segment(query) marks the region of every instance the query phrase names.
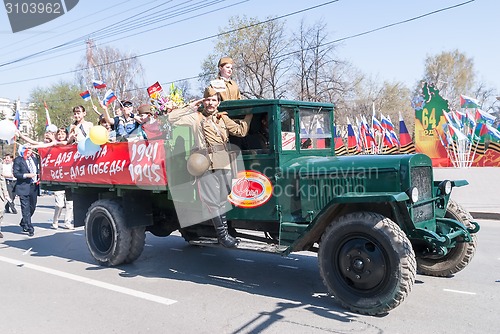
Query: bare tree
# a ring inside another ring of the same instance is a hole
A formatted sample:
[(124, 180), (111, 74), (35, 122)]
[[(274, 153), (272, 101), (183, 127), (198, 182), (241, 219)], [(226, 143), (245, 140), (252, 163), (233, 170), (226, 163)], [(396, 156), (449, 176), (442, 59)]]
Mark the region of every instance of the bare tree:
[(77, 81), (81, 86), (90, 88), (94, 79), (104, 81), (109, 89), (113, 90), (118, 99), (125, 99), (135, 101), (138, 103), (144, 102), (148, 100), (143, 77), (143, 68), (138, 58), (132, 53), (124, 53), (118, 49), (107, 46), (101, 47), (96, 47), (91, 39), (87, 43), (87, 51), (85, 56), (78, 65), (78, 68), (85, 70), (77, 76)]
[(333, 91), (337, 89), (342, 90), (342, 86), (336, 81), (336, 77), (331, 75), (337, 72), (336, 66), (342, 66), (342, 62), (333, 59), (333, 55), (335, 50), (335, 44), (327, 44), (326, 24), (321, 21), (307, 28), (302, 20), (298, 30), (293, 39), (295, 49), (299, 49), (294, 54), (294, 76), (296, 84), (296, 98), (309, 101), (324, 101), (334, 95)]

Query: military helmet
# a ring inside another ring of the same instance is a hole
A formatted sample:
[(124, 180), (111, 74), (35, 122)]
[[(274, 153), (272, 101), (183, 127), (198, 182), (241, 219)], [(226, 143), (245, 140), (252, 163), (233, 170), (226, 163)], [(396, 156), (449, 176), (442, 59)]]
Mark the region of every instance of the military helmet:
[(196, 152), (191, 154), (187, 161), (187, 169), (190, 174), (194, 176), (200, 176), (208, 170), (210, 164), (208, 158), (204, 155), (198, 152)]

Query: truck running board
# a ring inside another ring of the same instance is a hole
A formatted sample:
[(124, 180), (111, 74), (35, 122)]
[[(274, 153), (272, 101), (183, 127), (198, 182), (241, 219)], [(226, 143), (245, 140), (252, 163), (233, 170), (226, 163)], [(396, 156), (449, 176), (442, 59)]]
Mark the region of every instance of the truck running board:
[[(269, 244), (258, 242), (240, 239), (238, 246), (234, 248), (227, 248), (229, 249), (246, 250), (262, 252), (275, 253), (280, 254), (286, 251), (288, 247), (274, 244)], [(205, 246), (210, 247), (225, 248), (220, 244), (219, 244), (217, 239), (215, 238), (200, 237), (199, 239), (189, 241), (189, 244), (197, 246)]]

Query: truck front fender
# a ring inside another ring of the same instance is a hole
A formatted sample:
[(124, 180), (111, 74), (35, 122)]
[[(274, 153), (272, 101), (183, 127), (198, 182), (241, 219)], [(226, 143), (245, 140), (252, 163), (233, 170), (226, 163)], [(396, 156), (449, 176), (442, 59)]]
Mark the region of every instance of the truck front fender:
[(332, 199), (332, 203), (366, 203), (389, 202), (402, 202), (406, 201), (410, 199), (408, 195), (404, 192), (373, 192), (361, 194), (354, 192), (349, 192), (336, 197)]

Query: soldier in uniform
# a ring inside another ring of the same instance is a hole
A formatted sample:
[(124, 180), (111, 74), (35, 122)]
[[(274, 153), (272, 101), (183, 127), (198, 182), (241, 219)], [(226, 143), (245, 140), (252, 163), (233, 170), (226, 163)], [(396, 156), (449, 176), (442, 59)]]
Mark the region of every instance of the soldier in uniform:
[[(228, 232), (227, 222), (224, 209), (230, 189), (232, 175), (231, 171), (230, 158), (228, 151), (228, 143), (229, 135), (240, 137), (246, 136), (253, 115), (246, 115), (244, 119), (235, 121), (230, 118), (224, 113), (219, 113), (220, 95), (210, 86), (205, 89), (203, 100), (196, 101), (185, 108), (175, 109), (168, 114), (168, 120), (174, 125), (187, 125), (191, 126), (195, 135), (197, 148), (202, 152), (206, 152), (209, 160), (208, 169), (198, 179), (198, 191), (203, 204), (209, 211), (213, 218), (211, 219), (216, 231), (219, 242), (225, 247), (235, 247), (238, 243), (237, 239), (231, 236)], [(198, 111), (199, 102), (203, 103), (203, 111)]]
[(219, 74), (216, 80), (222, 80), (225, 85), (225, 91), (220, 92), (221, 101), (232, 100), (237, 100), (241, 99), (241, 96), (239, 88), (236, 82), (230, 78), (232, 74), (234, 62), (233, 62), (232, 58), (228, 57), (222, 57), (218, 63)]

